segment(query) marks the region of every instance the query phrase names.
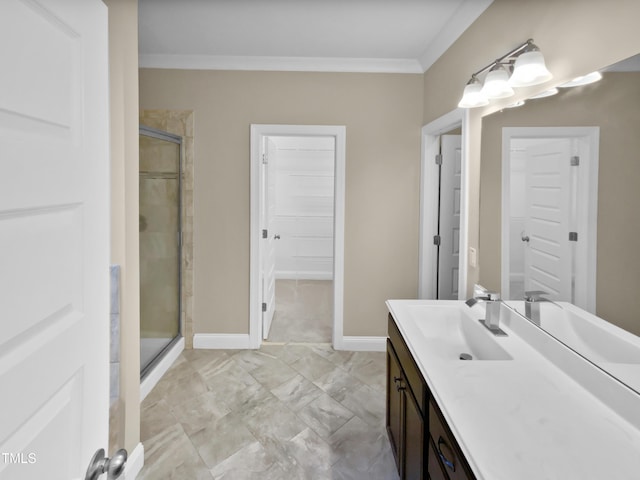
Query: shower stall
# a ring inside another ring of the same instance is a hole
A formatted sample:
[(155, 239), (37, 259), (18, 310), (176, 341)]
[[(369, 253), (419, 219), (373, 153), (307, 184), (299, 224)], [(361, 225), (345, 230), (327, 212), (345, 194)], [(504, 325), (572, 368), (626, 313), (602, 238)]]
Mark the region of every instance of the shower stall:
[(141, 376), (143, 379), (181, 337), (181, 296), (182, 230), (181, 225), (182, 199), (182, 137), (144, 126), (140, 126), (139, 135), (140, 158), (139, 167), (139, 220), (140, 254), (140, 354)]

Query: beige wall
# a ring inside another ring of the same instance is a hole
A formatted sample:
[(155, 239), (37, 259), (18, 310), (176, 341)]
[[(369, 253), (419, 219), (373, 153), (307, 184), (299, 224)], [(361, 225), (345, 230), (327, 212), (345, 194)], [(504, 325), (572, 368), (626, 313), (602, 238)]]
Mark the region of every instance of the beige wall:
[[(533, 38), (544, 54), (547, 64), (554, 77), (548, 84), (519, 90), (519, 97), (525, 97), (572, 78), (636, 54), (640, 51), (640, 36), (637, 29), (637, 20), (640, 16), (640, 3), (636, 0), (562, 0), (496, 0), (424, 75), (424, 123), (427, 123), (456, 108), (465, 84), (473, 73), (528, 39)], [(479, 191), (481, 115), (496, 110), (501, 104), (497, 104), (482, 111), (477, 109), (470, 110), (470, 127), (468, 131), (470, 170), (469, 244), (480, 252), (478, 232), (479, 222)], [(468, 285), (470, 286), (479, 278), (479, 269), (469, 268)], [(503, 101), (502, 105), (512, 102), (514, 98)]]
[(420, 144), (420, 130), (422, 122), (422, 75), (198, 71), (143, 69), (140, 73), (140, 106), (144, 109), (194, 110), (195, 129), (194, 244), (194, 320), (196, 333), (249, 333), (249, 191), (249, 124), (303, 124), (346, 125), (346, 190), (344, 335), (384, 336), (386, 332), (385, 299), (417, 296), (417, 276)]
[(640, 254), (637, 248), (637, 240), (640, 236), (640, 224), (637, 220), (640, 206), (640, 163), (637, 156), (640, 148), (640, 73), (605, 73), (602, 82), (572, 90), (563, 90), (556, 96), (529, 102), (523, 107), (493, 114), (484, 118), (482, 126), (482, 157), (480, 203), (480, 282), (488, 288), (500, 290), (501, 276), (500, 268), (501, 230), (502, 128), (506, 126), (515, 127), (572, 126), (600, 126), (597, 250), (597, 290), (596, 303), (598, 315), (636, 334), (640, 334), (640, 321), (637, 314), (640, 309)]
[(138, 113), (137, 0), (106, 0), (109, 12), (109, 39), (111, 157), (111, 263), (121, 265), (121, 362), (119, 416), (116, 448), (125, 448), (131, 453), (139, 442), (140, 407), (139, 392), (140, 379), (139, 340), (139, 251), (138, 228)]

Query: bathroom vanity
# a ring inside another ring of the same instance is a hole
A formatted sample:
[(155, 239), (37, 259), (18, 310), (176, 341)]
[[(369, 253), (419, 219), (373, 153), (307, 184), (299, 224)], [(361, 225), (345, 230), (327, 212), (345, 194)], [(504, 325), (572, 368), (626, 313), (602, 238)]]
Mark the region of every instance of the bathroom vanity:
[(401, 478), (443, 480), (612, 479), (629, 480), (640, 476), (640, 395), (553, 338), (505, 305), (501, 305), (501, 327), (508, 336), (496, 337), (478, 321), (485, 316), (482, 305), (470, 308), (460, 301), (390, 300), (387, 349), (387, 430)]

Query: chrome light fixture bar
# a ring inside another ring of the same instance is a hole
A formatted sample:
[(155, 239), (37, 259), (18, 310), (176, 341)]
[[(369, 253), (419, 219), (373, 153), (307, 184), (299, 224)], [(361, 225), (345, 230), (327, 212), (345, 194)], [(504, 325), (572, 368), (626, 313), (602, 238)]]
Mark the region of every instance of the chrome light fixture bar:
[[(513, 88), (537, 85), (545, 82), (553, 77), (546, 67), (543, 56), (538, 47), (530, 39), (478, 71), (472, 74), (471, 78), (464, 90), (463, 96), (458, 105), (462, 108), (473, 108), (487, 105), (491, 99), (507, 98), (515, 94)], [(488, 71), (483, 86), (477, 76), (482, 74)]]

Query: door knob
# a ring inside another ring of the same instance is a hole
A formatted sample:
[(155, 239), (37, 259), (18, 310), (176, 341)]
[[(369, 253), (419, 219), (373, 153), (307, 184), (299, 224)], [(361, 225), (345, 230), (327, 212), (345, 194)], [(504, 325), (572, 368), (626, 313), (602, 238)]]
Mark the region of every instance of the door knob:
[(522, 231), (521, 234), (521, 240), (528, 243), (530, 240), (529, 236), (525, 235), (525, 231)]
[(105, 449), (98, 449), (94, 455), (90, 463), (84, 480), (97, 480), (103, 473), (107, 473), (107, 480), (116, 480), (123, 473), (127, 459), (127, 451), (123, 449), (118, 450), (111, 458), (105, 457)]
[(279, 234), (275, 234), (274, 237), (275, 240), (279, 240), (281, 238)]

